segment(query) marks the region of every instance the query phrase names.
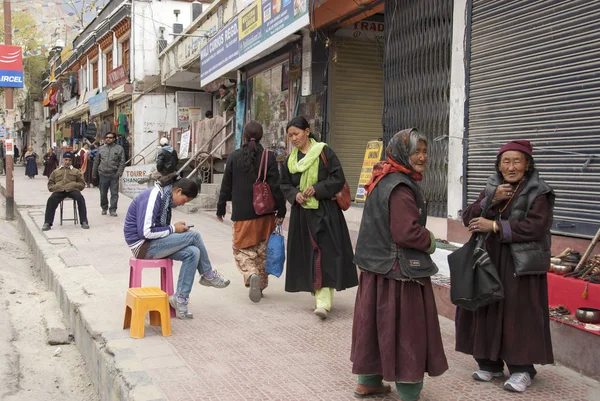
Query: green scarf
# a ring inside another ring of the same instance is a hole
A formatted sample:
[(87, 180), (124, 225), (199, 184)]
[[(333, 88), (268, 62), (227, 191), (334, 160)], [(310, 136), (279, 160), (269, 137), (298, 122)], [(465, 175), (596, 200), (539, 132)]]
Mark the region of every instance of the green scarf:
[[(288, 168), (291, 174), (302, 173), (300, 181), (300, 191), (302, 192), (318, 182), (319, 162), (320, 155), (326, 145), (325, 143), (318, 142), (311, 138), (311, 146), (305, 156), (300, 160), (298, 160), (298, 148), (293, 149), (288, 160)], [(310, 197), (302, 206), (306, 209), (318, 209), (319, 205), (319, 201), (314, 197)]]

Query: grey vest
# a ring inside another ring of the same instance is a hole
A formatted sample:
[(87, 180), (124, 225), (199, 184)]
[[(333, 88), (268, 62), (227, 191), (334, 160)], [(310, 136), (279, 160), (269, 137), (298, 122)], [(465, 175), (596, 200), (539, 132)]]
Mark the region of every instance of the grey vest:
[(401, 184), (407, 185), (413, 192), (420, 213), (419, 224), (424, 227), (427, 221), (427, 215), (426, 202), (419, 188), (414, 181), (404, 174), (400, 173), (395, 173), (384, 176), (368, 197), (365, 205), (356, 246), (354, 262), (362, 270), (382, 275), (389, 273), (393, 266), (395, 261), (398, 260), (403, 274), (409, 278), (428, 277), (438, 272), (437, 268), (427, 253), (416, 250), (400, 248), (394, 241), (390, 229), (390, 220), (389, 199), (394, 188)]
[[(535, 199), (540, 195), (547, 194), (550, 206), (548, 226), (543, 240), (537, 241), (514, 243), (509, 245), (514, 262), (515, 272), (515, 276), (540, 274), (544, 274), (548, 272), (550, 266), (551, 246), (551, 236), (550, 229), (552, 225), (555, 196), (554, 191), (544, 180), (540, 178), (538, 172), (535, 170), (525, 183), (525, 186), (518, 196), (509, 207), (509, 220), (523, 220), (527, 218), (527, 215)], [(502, 178), (498, 173), (488, 178), (486, 189), (487, 204), (490, 204), (497, 187), (502, 183)]]

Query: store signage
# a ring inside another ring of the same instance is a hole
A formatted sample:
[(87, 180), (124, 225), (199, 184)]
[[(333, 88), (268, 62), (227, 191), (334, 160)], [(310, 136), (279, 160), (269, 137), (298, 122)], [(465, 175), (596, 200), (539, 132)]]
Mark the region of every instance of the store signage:
[(128, 82), (128, 78), (124, 66), (121, 65), (109, 72), (108, 77), (108, 83), (111, 88), (115, 88), (120, 86)]
[(5, 154), (6, 156), (10, 156), (14, 155), (14, 147), (13, 140), (11, 139), (6, 139), (4, 142), (5, 150)]
[(0, 139), (2, 139), (6, 138), (6, 130), (4, 125), (0, 125)]
[(371, 177), (373, 168), (381, 159), (383, 147), (383, 142), (376, 140), (374, 141), (368, 141), (361, 171), (359, 179), (355, 202), (362, 203), (366, 201), (366, 192), (363, 186), (368, 183)]
[(22, 48), (18, 46), (14, 46), (0, 45), (0, 87), (23, 88), (24, 84), (22, 54)]
[(108, 110), (108, 101), (107, 92), (105, 91), (88, 99), (90, 117), (91, 116), (98, 115)]
[(76, 107), (77, 107), (78, 100), (77, 97), (75, 97), (73, 98), (62, 105), (61, 113), (66, 113), (72, 110)]
[(379, 41), (384, 39), (385, 24), (381, 21), (362, 20), (354, 23), (354, 24), (341, 28), (335, 32), (335, 35), (339, 37), (346, 37), (366, 41)]
[[(121, 177), (121, 192), (125, 195), (131, 198), (134, 198), (148, 188), (147, 180), (148, 176), (155, 165), (156, 164), (148, 164), (144, 165), (138, 165), (125, 167), (123, 175)], [(143, 180), (143, 184), (139, 182)]]
[(181, 139), (179, 157), (180, 159), (184, 159), (189, 157), (189, 151), (191, 135), (191, 130), (187, 130), (182, 134)]
[(225, 74), (239, 67), (262, 52), (309, 24), (308, 0), (257, 0), (239, 14), (237, 18), (228, 24), (207, 42), (200, 52), (201, 74), (201, 86), (205, 86)]

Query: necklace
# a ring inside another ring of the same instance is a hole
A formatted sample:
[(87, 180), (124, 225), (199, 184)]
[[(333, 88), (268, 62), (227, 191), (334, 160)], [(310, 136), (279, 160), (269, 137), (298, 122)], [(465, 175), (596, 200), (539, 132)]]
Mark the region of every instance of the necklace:
[(508, 200), (504, 207), (499, 210), (500, 214), (502, 214), (510, 204), (515, 196), (523, 180), (521, 180), (517, 186), (512, 192), (512, 194), (510, 198)]

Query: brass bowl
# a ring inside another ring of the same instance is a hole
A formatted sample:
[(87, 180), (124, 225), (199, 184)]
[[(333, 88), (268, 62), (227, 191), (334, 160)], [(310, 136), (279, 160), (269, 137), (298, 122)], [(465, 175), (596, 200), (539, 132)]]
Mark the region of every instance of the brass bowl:
[(600, 310), (593, 308), (589, 308), (583, 307), (577, 309), (575, 316), (580, 322), (585, 323), (595, 324), (600, 323)]
[(550, 268), (552, 272), (558, 275), (564, 275), (573, 271), (574, 270), (574, 266), (564, 265), (554, 265)]

